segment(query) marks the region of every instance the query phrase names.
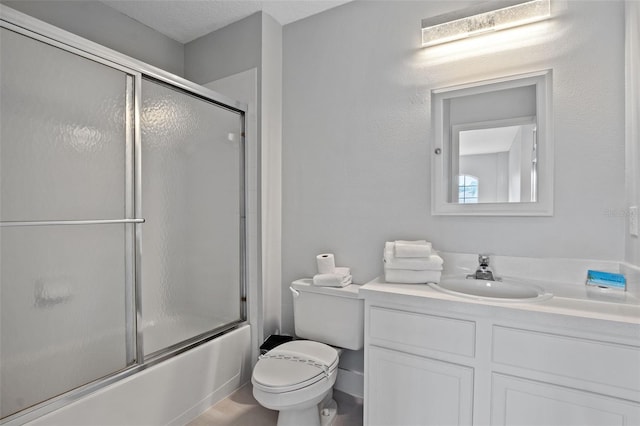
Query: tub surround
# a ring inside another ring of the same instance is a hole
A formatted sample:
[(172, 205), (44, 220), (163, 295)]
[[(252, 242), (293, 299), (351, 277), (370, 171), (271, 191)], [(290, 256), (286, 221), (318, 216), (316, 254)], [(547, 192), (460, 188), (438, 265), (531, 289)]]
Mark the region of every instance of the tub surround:
[[(553, 298), (535, 303), (510, 303), (479, 300), (447, 294), (422, 284), (392, 284), (378, 277), (360, 288), (360, 297), (365, 298), (365, 425), (388, 424), (589, 424), (637, 424), (640, 420), (640, 300), (628, 290), (623, 300), (594, 299), (585, 289), (586, 267), (615, 271), (627, 268), (611, 261), (596, 265), (592, 262), (495, 257), (496, 275), (506, 276), (505, 272), (521, 272), (526, 265), (539, 273), (532, 282), (553, 293)], [(445, 270), (458, 272), (474, 266), (475, 255), (458, 255), (445, 253)]]

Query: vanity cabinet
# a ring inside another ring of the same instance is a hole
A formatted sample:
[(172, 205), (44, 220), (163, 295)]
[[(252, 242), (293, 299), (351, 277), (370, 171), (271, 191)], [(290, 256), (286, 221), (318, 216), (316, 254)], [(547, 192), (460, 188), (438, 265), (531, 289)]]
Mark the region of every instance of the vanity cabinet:
[(570, 426), (606, 426), (640, 425), (639, 404), (621, 399), (542, 382), (504, 375), (496, 373), (492, 375), (491, 425), (520, 425), (543, 426), (555, 425)]
[(507, 307), (448, 301), (406, 295), (402, 297), (368, 291), (365, 285), (360, 295), (365, 298), (365, 425), (438, 425), (581, 425), (640, 425), (640, 326), (636, 323), (626, 323), (537, 312), (520, 311)]
[[(472, 423), (473, 394), (473, 368), (463, 366), (383, 348), (373, 346), (368, 349), (369, 370), (376, 373), (369, 376), (367, 401), (369, 425), (387, 426), (392, 425), (468, 425)], [(429, 406), (434, 406), (438, 409), (424, 409)]]
[[(544, 426), (552, 424), (569, 426), (608, 425), (640, 425), (640, 350), (638, 346), (613, 343), (606, 335), (596, 337), (603, 340), (579, 338), (566, 334), (556, 334), (568, 331), (554, 329), (544, 332), (500, 326), (494, 324), (492, 328), (492, 378), (491, 425), (523, 424)], [(512, 369), (513, 376), (500, 373)]]

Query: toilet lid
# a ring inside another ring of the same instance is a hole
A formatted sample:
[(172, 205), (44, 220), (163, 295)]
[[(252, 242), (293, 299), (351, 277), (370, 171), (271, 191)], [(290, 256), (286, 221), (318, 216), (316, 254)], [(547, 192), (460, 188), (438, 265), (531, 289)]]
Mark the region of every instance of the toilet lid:
[(297, 340), (280, 345), (261, 357), (253, 371), (252, 381), (253, 385), (267, 392), (284, 392), (296, 390), (310, 385), (328, 377), (337, 367), (338, 361), (338, 354), (337, 350), (328, 345), (313, 341), (305, 340)]

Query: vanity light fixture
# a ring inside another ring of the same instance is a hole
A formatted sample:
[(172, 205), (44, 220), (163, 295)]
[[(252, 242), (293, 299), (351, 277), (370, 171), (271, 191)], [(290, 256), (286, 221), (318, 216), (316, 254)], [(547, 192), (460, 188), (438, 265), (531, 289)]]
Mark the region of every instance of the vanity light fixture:
[(497, 31), (547, 19), (550, 15), (550, 0), (509, 0), (507, 1), (495, 1), (485, 2), (468, 8), (422, 20), (422, 46), (427, 47), (477, 35), (488, 32)]

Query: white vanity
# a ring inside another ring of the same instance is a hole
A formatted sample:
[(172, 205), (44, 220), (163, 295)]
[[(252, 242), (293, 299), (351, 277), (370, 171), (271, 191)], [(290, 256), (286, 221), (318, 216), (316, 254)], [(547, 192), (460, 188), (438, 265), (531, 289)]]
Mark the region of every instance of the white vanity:
[(640, 425), (640, 306), (637, 299), (629, 294), (626, 301), (605, 302), (588, 297), (583, 285), (545, 285), (545, 290), (555, 293), (553, 298), (533, 303), (509, 303), (459, 297), (439, 291), (426, 285), (392, 284), (376, 279), (363, 286), (359, 295), (365, 299), (365, 425), (564, 425)]

